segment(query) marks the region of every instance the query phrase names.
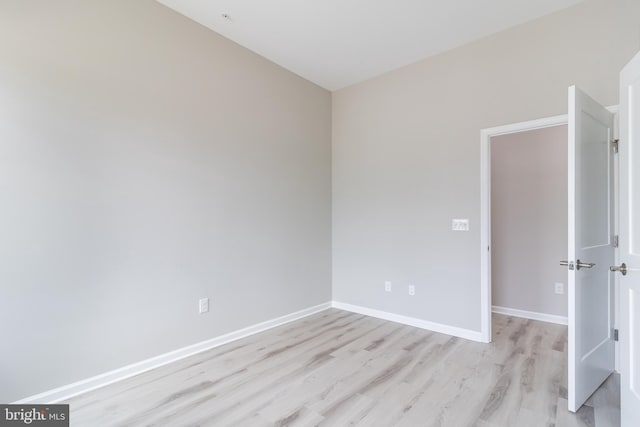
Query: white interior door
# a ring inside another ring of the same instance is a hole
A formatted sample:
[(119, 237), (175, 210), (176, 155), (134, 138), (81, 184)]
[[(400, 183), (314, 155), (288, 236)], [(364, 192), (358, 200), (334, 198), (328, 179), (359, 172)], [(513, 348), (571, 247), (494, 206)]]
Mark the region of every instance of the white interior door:
[(613, 275), (608, 271), (615, 259), (615, 250), (613, 246), (614, 222), (613, 189), (613, 135), (614, 115), (576, 87), (570, 87), (569, 92), (569, 154), (568, 158), (569, 194), (569, 241), (568, 262), (569, 268), (568, 291), (569, 307), (568, 311), (569, 329), (568, 392), (569, 410), (575, 412), (614, 370), (615, 356), (613, 333), (614, 312)]
[(620, 288), (620, 360), (621, 382), (621, 423), (623, 427), (640, 427), (640, 53), (621, 72), (620, 116), (620, 258), (627, 270), (625, 275), (618, 273)]

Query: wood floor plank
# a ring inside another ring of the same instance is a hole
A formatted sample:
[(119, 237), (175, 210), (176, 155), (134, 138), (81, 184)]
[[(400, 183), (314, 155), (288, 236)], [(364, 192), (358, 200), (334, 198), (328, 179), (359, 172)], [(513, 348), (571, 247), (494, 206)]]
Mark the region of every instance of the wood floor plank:
[(599, 427), (619, 427), (621, 423), (620, 416), (620, 375), (614, 372), (594, 394), (588, 404), (594, 408), (594, 414), (595, 424)]
[(567, 335), (565, 326), (499, 315), (493, 317), (494, 338), (492, 344), (483, 344), (348, 312), (331, 309), (289, 324), (224, 345), (75, 398), (70, 400), (72, 426), (145, 426), (149, 425), (192, 426), (345, 426), (502, 426), (577, 426), (616, 427), (619, 423), (619, 379), (613, 375), (576, 415), (567, 411), (566, 391)]

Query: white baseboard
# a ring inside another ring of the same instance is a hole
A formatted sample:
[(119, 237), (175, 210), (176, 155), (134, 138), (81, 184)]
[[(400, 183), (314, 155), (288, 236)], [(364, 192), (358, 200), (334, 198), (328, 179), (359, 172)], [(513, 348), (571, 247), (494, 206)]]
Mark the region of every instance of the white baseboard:
[(563, 325), (567, 325), (568, 321), (567, 317), (548, 314), (528, 311), (516, 309), (497, 306), (492, 306), (492, 312), (495, 313), (511, 316), (541, 321)]
[(368, 308), (335, 301), (331, 304), (335, 308), (382, 319), (440, 333), (475, 341), (482, 342), (481, 332), (432, 322), (424, 320)]
[(220, 336), (173, 351), (80, 381), (51, 390), (16, 401), (14, 404), (34, 404), (38, 403), (53, 404), (131, 377), (207, 350), (235, 341), (260, 332), (297, 320), (325, 310), (331, 308), (332, 303), (328, 302), (311, 307), (254, 325)]

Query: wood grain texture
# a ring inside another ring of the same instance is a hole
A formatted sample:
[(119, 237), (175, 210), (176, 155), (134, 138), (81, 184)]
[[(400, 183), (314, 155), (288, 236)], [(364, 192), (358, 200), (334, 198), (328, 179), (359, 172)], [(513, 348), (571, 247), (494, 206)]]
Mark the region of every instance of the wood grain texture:
[(589, 426), (606, 427), (619, 425), (619, 379), (613, 375), (576, 415), (566, 411), (567, 335), (565, 326), (499, 315), (493, 317), (494, 341), (490, 344), (483, 344), (352, 313), (332, 309), (182, 360), (75, 398), (70, 401), (72, 426), (346, 426), (551, 426)]

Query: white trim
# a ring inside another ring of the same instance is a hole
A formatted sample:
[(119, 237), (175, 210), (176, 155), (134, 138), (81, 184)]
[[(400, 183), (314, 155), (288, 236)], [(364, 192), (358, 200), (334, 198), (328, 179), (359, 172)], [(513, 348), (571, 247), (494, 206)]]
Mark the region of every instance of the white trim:
[(492, 312), (494, 313), (517, 317), (534, 320), (558, 324), (563, 325), (568, 325), (568, 318), (564, 316), (553, 315), (549, 314), (516, 309), (498, 306), (492, 306)]
[(475, 341), (482, 342), (482, 337), (480, 332), (462, 328), (441, 324), (411, 317), (387, 312), (369, 308), (335, 301), (332, 301), (332, 307), (339, 309), (382, 319), (415, 327), (462, 338)]
[[(613, 156), (614, 204), (614, 235), (620, 236), (620, 155)], [(614, 329), (619, 329), (620, 321), (620, 283), (621, 275), (613, 274), (614, 296)], [(607, 107), (608, 110), (614, 114), (614, 139), (620, 139), (620, 109), (618, 105), (614, 107)], [(620, 342), (615, 340), (614, 345), (615, 362), (614, 367), (615, 372), (620, 373)], [(615, 265), (620, 265), (620, 246), (614, 248)]]
[[(570, 86), (568, 93), (568, 97), (569, 119), (573, 125), (568, 127), (568, 194), (568, 244), (567, 261), (573, 261), (575, 254), (575, 199), (575, 165), (576, 155), (575, 151), (576, 118), (575, 104), (576, 86)], [(576, 318), (575, 309), (576, 305), (575, 288), (575, 271), (569, 271), (567, 283), (568, 311), (568, 318), (572, 320), (568, 326), (568, 339), (567, 348), (568, 358), (567, 389), (568, 411), (575, 412), (579, 409), (575, 407), (576, 399), (576, 380), (575, 351), (576, 347), (575, 322)], [(582, 406), (582, 402), (577, 406)], [(574, 197), (571, 197), (573, 192)]]
[(80, 381), (51, 390), (16, 401), (14, 404), (28, 404), (42, 403), (53, 404), (131, 377), (185, 358), (196, 354), (276, 327), (311, 315), (331, 308), (332, 303), (328, 302), (311, 307), (235, 331), (142, 361)]

